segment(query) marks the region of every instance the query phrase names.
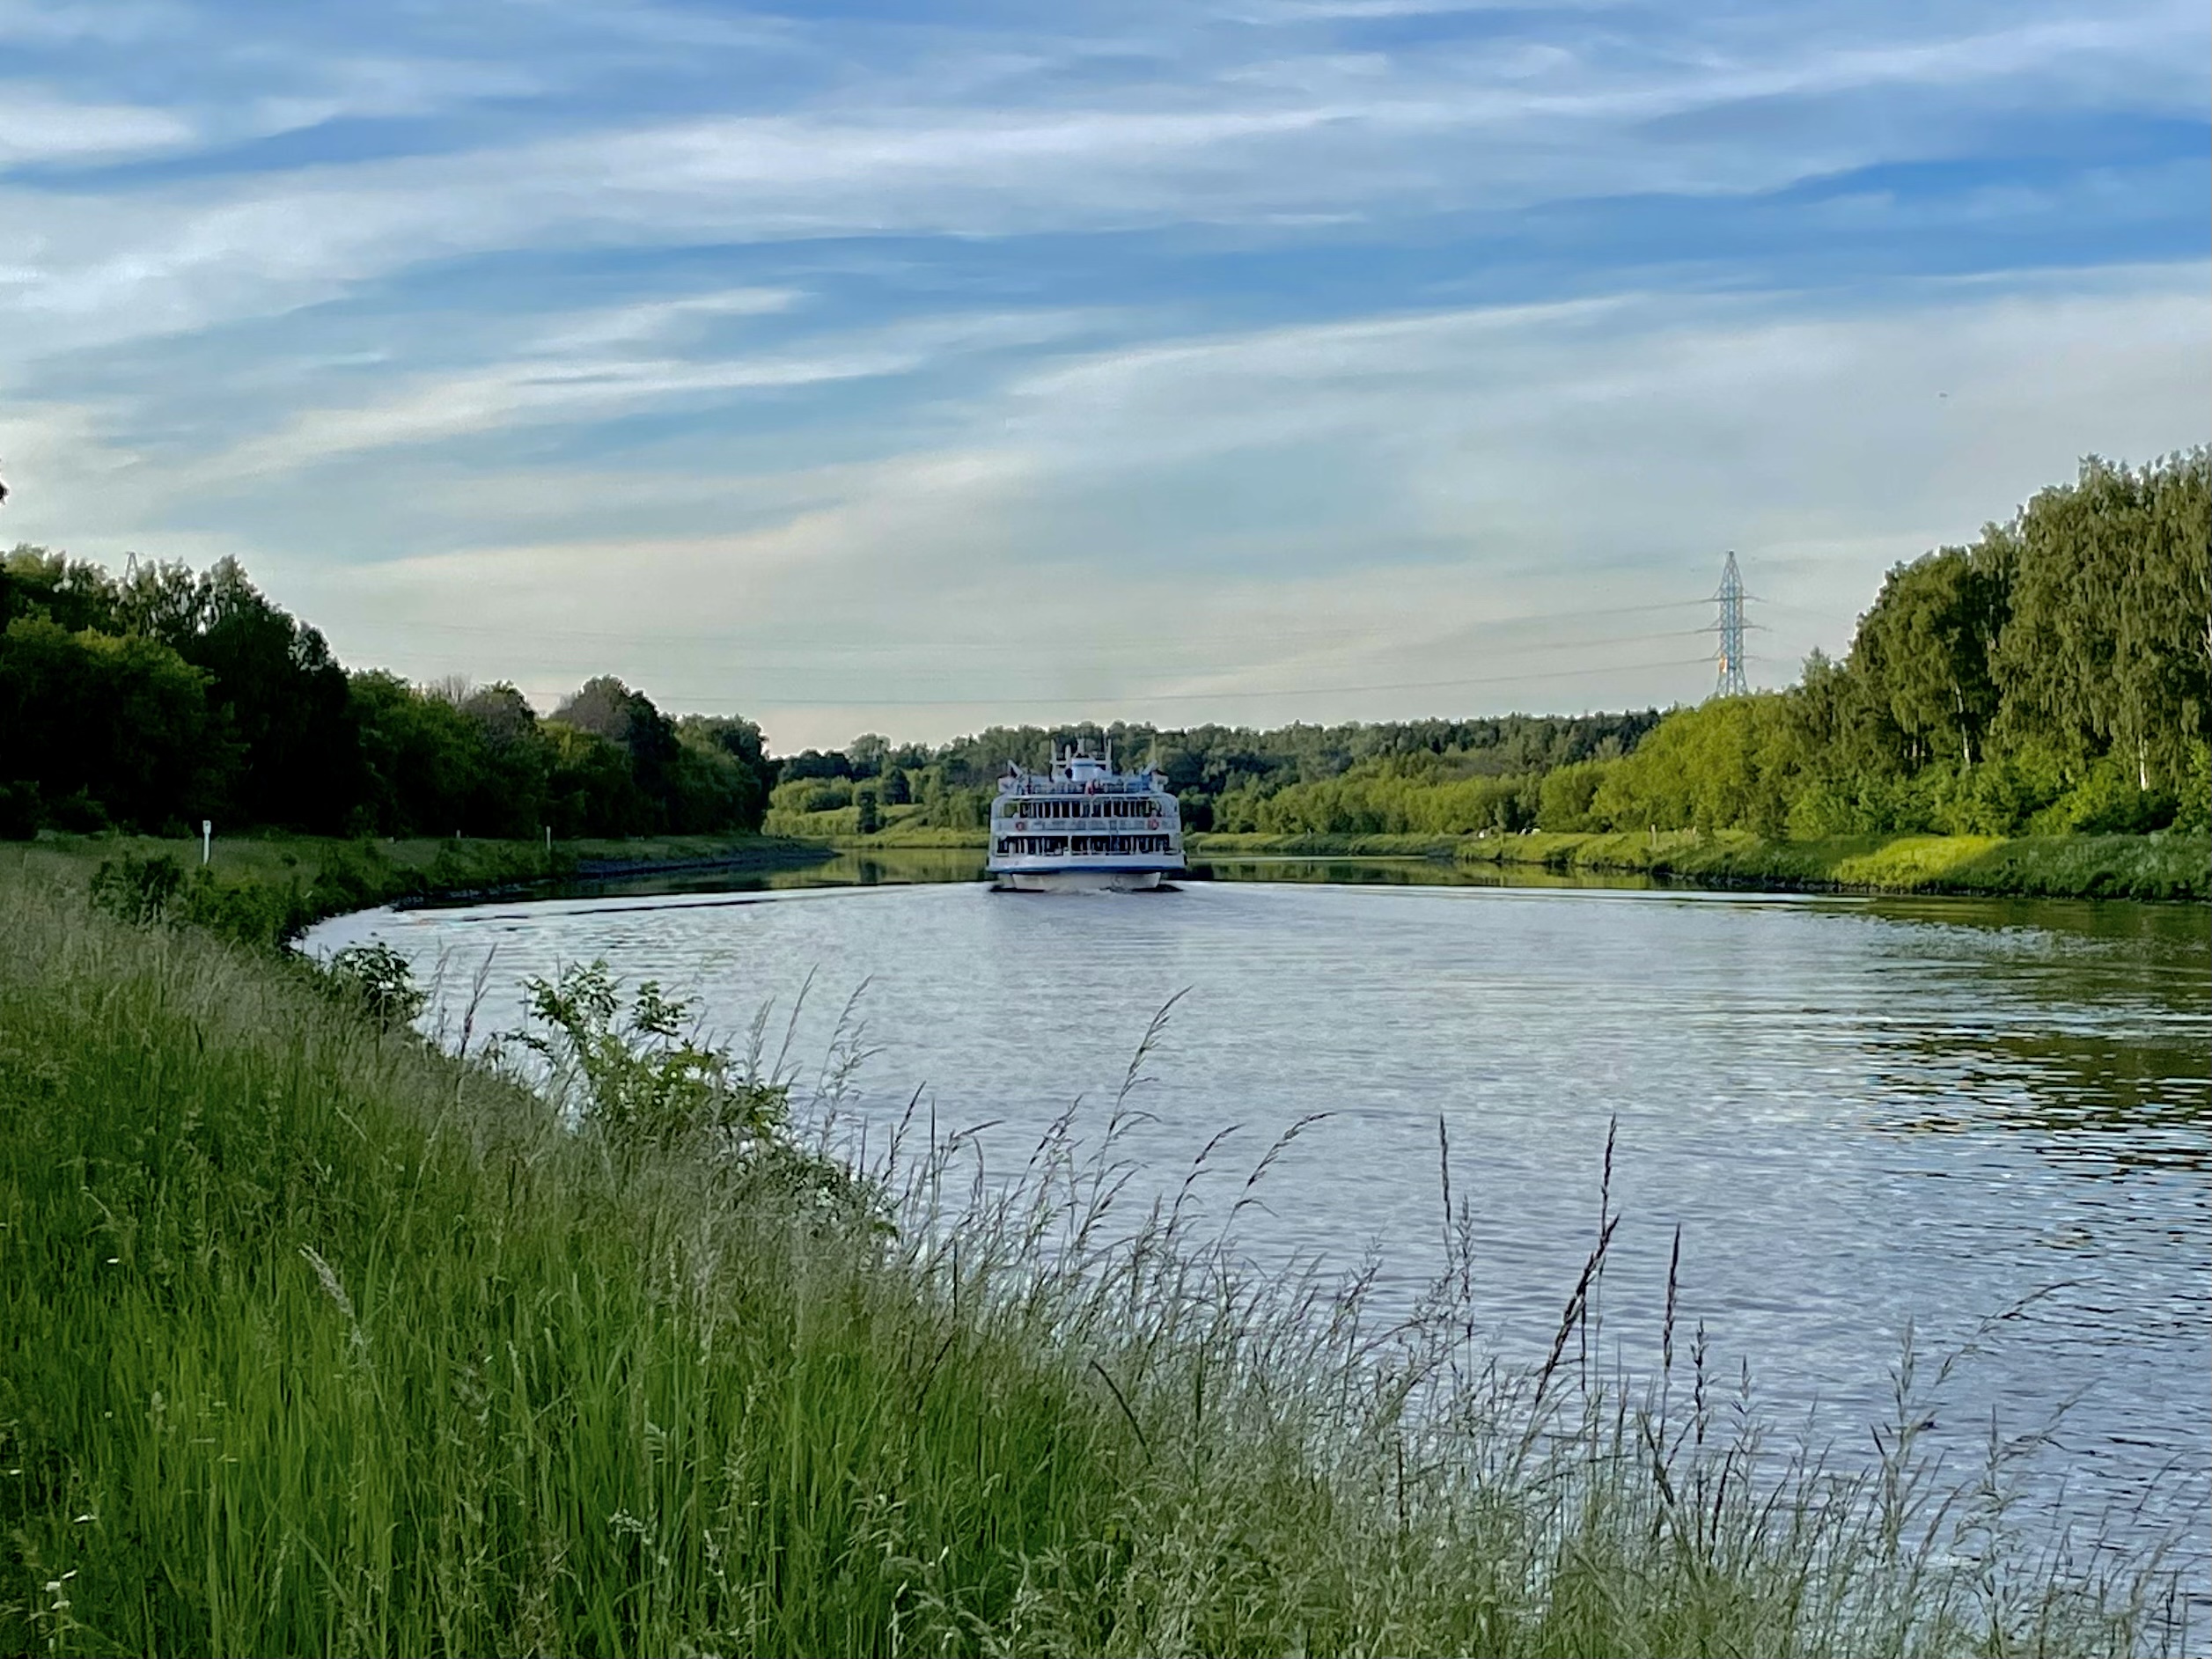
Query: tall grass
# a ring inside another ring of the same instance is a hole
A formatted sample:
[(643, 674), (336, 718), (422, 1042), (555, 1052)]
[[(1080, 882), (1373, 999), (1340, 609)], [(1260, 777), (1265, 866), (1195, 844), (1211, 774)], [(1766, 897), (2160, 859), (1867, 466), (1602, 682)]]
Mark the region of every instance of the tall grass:
[[(1879, 1462), (1857, 1473), (1774, 1451), (1667, 1308), (1653, 1383), (1627, 1389), (1596, 1358), (1609, 1218), (1566, 1302), (1550, 1364), (1525, 1375), (1488, 1362), (1471, 1333), (1466, 1218), (1442, 1203), (1439, 1281), (1413, 1318), (1378, 1317), (1369, 1277), (1252, 1277), (1183, 1200), (1135, 1206), (1109, 1120), (1087, 1147), (1071, 1112), (1010, 1186), (984, 1180), (961, 1137), (933, 1135), (919, 1112), (871, 1167), (897, 1232), (814, 1202), (789, 1161), (624, 1141), (480, 1061), (442, 1055), (293, 965), (193, 933), (95, 916), (78, 898), (16, 881), (0, 891), (0, 1652), (2091, 1653), (2177, 1639), (2152, 1622), (2151, 1575), (2093, 1583), (2007, 1537), (2000, 1477), (1947, 1489), (1918, 1452), (1909, 1376)], [(1136, 1068), (1109, 1118), (1137, 1111)]]

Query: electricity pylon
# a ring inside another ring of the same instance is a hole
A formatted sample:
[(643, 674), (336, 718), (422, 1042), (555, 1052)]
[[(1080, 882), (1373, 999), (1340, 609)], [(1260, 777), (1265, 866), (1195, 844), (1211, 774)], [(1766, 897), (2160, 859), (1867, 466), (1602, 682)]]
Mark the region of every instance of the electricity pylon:
[(1747, 694), (1748, 687), (1745, 672), (1744, 632), (1744, 591), (1734, 552), (1728, 553), (1720, 587), (1716, 598), (1719, 606), (1717, 664), (1716, 695), (1724, 697)]

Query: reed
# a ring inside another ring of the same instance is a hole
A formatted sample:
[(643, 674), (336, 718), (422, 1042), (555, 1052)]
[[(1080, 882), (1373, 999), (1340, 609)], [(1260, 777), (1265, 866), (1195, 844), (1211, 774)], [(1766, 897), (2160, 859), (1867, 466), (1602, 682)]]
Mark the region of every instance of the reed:
[[(2185, 1641), (2159, 1615), (2155, 1561), (2098, 1579), (2010, 1537), (2002, 1465), (1951, 1486), (1921, 1453), (1911, 1367), (1878, 1458), (1849, 1470), (1775, 1446), (1745, 1399), (1716, 1377), (1701, 1332), (1678, 1341), (1671, 1289), (1657, 1374), (1633, 1386), (1606, 1371), (1596, 1336), (1613, 1215), (1605, 1197), (1549, 1366), (1522, 1375), (1485, 1355), (1468, 1310), (1469, 1219), (1446, 1201), (1441, 1272), (1411, 1316), (1378, 1314), (1373, 1273), (1246, 1273), (1225, 1217), (1192, 1199), (1216, 1151), (1168, 1198), (1140, 1204), (1117, 1137), (1143, 1109), (1145, 1044), (1096, 1124), (1071, 1108), (1021, 1171), (991, 1171), (972, 1136), (935, 1132), (920, 1101), (850, 1182), (866, 1202), (824, 1206), (819, 1153), (753, 1122), (741, 1143), (631, 1137), (473, 1051), (446, 1054), (303, 965), (181, 929), (96, 915), (74, 894), (18, 879), (0, 886), (0, 1652), (2120, 1653)], [(843, 1062), (792, 1120), (834, 1124)], [(784, 1087), (735, 1056), (734, 1088)], [(1263, 1157), (1237, 1203), (1264, 1191)]]

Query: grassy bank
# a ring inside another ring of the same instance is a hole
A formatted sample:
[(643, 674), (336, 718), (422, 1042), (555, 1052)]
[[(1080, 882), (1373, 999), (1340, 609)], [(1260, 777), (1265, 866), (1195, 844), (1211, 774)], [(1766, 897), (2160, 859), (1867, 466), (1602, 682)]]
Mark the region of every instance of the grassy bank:
[(981, 848), (988, 845), (988, 834), (983, 828), (954, 828), (929, 823), (924, 807), (910, 804), (881, 807), (878, 815), (878, 828), (865, 836), (860, 833), (861, 809), (852, 805), (805, 811), (770, 809), (763, 826), (764, 833), (801, 839), (827, 840), (841, 847), (863, 848), (908, 847), (930, 848)]
[(581, 1126), (489, 1065), (440, 1054), (307, 965), (174, 928), (117, 922), (64, 887), (0, 874), (0, 1651), (99, 1652), (2057, 1653), (2123, 1652), (2145, 1637), (2143, 1585), (2090, 1586), (2010, 1551), (1995, 1501), (1941, 1487), (1916, 1453), (1908, 1389), (1882, 1467), (1850, 1477), (1766, 1451), (1705, 1367), (1701, 1339), (1671, 1330), (1649, 1391), (1613, 1395), (1573, 1355), (1604, 1352), (1583, 1287), (1566, 1287), (1554, 1367), (1507, 1376), (1469, 1344), (1454, 1285), (1478, 1266), (1448, 1258), (1423, 1315), (1378, 1327), (1354, 1292), (1249, 1282), (1159, 1213), (1119, 1220), (1111, 1146), (1087, 1158), (1058, 1133), (1012, 1198), (944, 1207), (959, 1149), (906, 1143), (877, 1174), (948, 1216), (942, 1228), (891, 1232), (773, 1128), (731, 1137), (726, 1106), (775, 1105), (757, 1078), (672, 1065), (673, 1040), (632, 1030), (628, 1058), (594, 1045)]
[(1642, 874), (1707, 886), (1806, 891), (1932, 892), (2017, 896), (2200, 899), (2212, 895), (2212, 836), (2183, 833), (2000, 838), (1929, 835), (1847, 837), (1808, 841), (1767, 841), (1741, 831), (1673, 831), (1650, 834), (1535, 833), (1494, 836), (1200, 834), (1188, 838), (1191, 855), (1415, 856), (1565, 872)]
[(1205, 832), (1186, 836), (1187, 854), (1197, 858), (1232, 858), (1239, 856), (1415, 857), (1449, 861), (1455, 857), (1463, 838), (1456, 835), (1377, 834), (1344, 835), (1308, 833), (1292, 835)]
[(1582, 835), (1540, 833), (1529, 835), (1461, 841), (1458, 855), (1463, 861), (1540, 865), (1554, 870), (1638, 872), (1709, 885), (1789, 890), (1955, 893), (2008, 896), (2201, 899), (2212, 893), (2212, 839), (2202, 834), (2084, 835), (2012, 838), (1925, 835), (1843, 837), (1806, 841), (1767, 841), (1741, 832)]
[(216, 839), (203, 868), (200, 841), (108, 834), (76, 835), (48, 833), (30, 842), (0, 842), (0, 870), (85, 888), (103, 866), (167, 860), (181, 873), (177, 902), (198, 905), (198, 918), (246, 940), (275, 940), (315, 919), (349, 909), (408, 899), (516, 891), (549, 883), (657, 870), (787, 868), (821, 861), (828, 853), (819, 843), (757, 835), (676, 836), (543, 843), (475, 839), (348, 840), (268, 833)]

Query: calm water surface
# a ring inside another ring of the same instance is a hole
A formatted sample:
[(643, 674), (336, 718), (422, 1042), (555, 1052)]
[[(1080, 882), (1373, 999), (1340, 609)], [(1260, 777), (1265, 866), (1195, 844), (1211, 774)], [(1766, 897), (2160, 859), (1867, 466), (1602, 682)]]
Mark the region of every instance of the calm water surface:
[(1606, 1126), (1618, 1120), (1613, 1195), (1624, 1215), (1607, 1282), (1606, 1338), (1635, 1367), (1654, 1354), (1672, 1232), (1681, 1227), (1684, 1318), (1703, 1320), (1731, 1374), (1740, 1355), (1775, 1417), (1856, 1450), (1889, 1414), (1890, 1373), (1910, 1327), (1924, 1363), (1972, 1344), (1929, 1406), (1961, 1479), (1985, 1456), (1993, 1416), (2008, 1436), (2057, 1427), (2030, 1464), (2030, 1494), (2132, 1546), (2172, 1535), (2194, 1591), (2204, 1592), (2212, 1455), (2212, 951), (2201, 912), (2150, 906), (1791, 898), (1458, 885), (1436, 864), (1224, 866), (1172, 893), (1077, 898), (996, 895), (967, 882), (972, 857), (906, 862), (858, 861), (775, 881), (877, 885), (586, 897), (347, 918), (317, 930), (312, 949), (379, 936), (443, 987), (425, 1023), (453, 1026), (480, 965), (492, 965), (477, 1030), (517, 1024), (518, 980), (591, 958), (700, 1000), (715, 1025), (737, 1030), (815, 977), (795, 1052), (818, 1063), (854, 990), (874, 1054), (859, 1074), (861, 1117), (886, 1127), (921, 1087), (944, 1127), (986, 1122), (985, 1156), (1011, 1171), (1075, 1096), (1104, 1110), (1154, 1011), (1181, 991), (1143, 1103), (1154, 1115), (1123, 1147), (1165, 1188), (1223, 1128), (1221, 1208), (1276, 1134), (1305, 1113), (1329, 1112), (1282, 1158), (1236, 1236), (1260, 1263), (1317, 1253), (1349, 1268), (1375, 1253), (1389, 1283), (1409, 1288), (1439, 1266), (1438, 1114), (1449, 1128), (1454, 1192), (1472, 1203), (1484, 1310), (1505, 1354), (1540, 1360), (1593, 1235)]

